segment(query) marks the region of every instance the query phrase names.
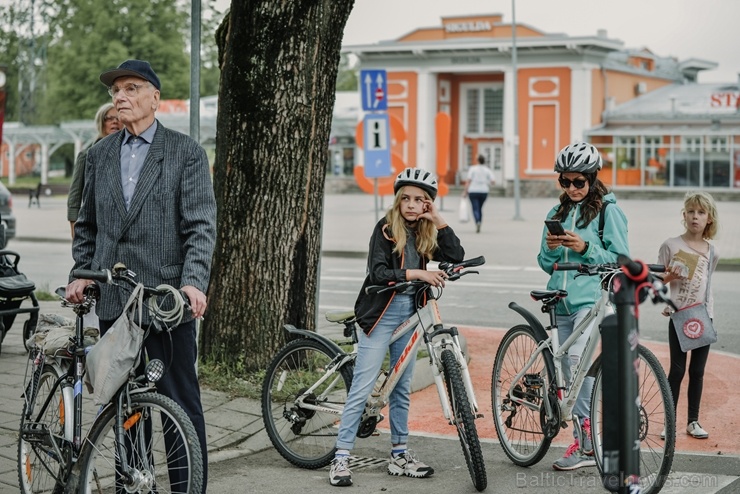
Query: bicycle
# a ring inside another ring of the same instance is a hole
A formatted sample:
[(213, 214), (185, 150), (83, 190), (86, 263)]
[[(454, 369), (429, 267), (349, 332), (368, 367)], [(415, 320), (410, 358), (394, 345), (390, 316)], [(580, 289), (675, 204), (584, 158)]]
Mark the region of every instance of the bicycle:
[[(571, 413), (586, 376), (596, 377), (591, 398), (591, 431), (597, 467), (602, 474), (601, 414), (602, 360), (601, 354), (592, 362), (599, 340), (599, 331), (592, 330), (578, 365), (573, 373), (570, 388), (565, 385), (562, 367), (568, 350), (593, 322), (596, 329), (611, 311), (610, 295), (614, 276), (622, 272), (618, 263), (594, 264), (561, 263), (555, 269), (576, 269), (580, 275), (601, 276), (601, 296), (586, 316), (563, 343), (559, 342), (555, 309), (559, 300), (567, 297), (567, 290), (536, 290), (529, 293), (533, 299), (542, 303), (542, 312), (549, 314), (549, 326), (545, 327), (531, 312), (512, 301), (508, 306), (526, 319), (526, 324), (514, 326), (503, 337), (495, 358), (492, 376), (492, 403), (495, 428), (505, 454), (518, 466), (530, 466), (543, 459), (552, 441), (571, 418), (582, 445), (581, 429), (578, 418)], [(664, 371), (653, 352), (639, 344), (636, 350), (640, 360), (638, 384), (639, 396), (639, 425), (641, 482), (645, 494), (660, 492), (672, 465), (675, 442), (675, 420), (671, 391)], [(649, 265), (651, 271), (664, 272), (663, 265)]]
[[(64, 299), (64, 287), (59, 290), (63, 307), (71, 307), (76, 315), (74, 332), (70, 332), (68, 345), (48, 356), (39, 346), (31, 347), (28, 366), (31, 371), (25, 390), (18, 445), (18, 473), (21, 492), (27, 494), (47, 492), (60, 493), (145, 492), (200, 492), (202, 487), (202, 461), (200, 443), (192, 423), (181, 407), (169, 398), (157, 393), (154, 384), (166, 373), (165, 364), (155, 358), (148, 361), (143, 373), (137, 374), (137, 369), (131, 369), (128, 380), (97, 413), (87, 434), (83, 439), (83, 378), (85, 371), (85, 358), (90, 340), (86, 341), (83, 318), (92, 308), (99, 291), (96, 285), (89, 285), (85, 290), (83, 303), (73, 304)], [(173, 287), (161, 286), (156, 288), (144, 287), (143, 292), (153, 321), (159, 322), (146, 328), (145, 339), (151, 331), (169, 330), (181, 316), (186, 303)], [(75, 270), (72, 277), (115, 284), (124, 288), (137, 286), (134, 274), (119, 263), (110, 271)], [(175, 467), (185, 474), (178, 477), (173, 474)]]
[[(353, 311), (335, 311), (325, 314), (328, 321), (344, 325), (344, 337), (350, 340), (337, 343), (321, 335), (289, 325), (284, 327), (295, 339), (282, 348), (268, 366), (262, 388), (262, 410), (266, 431), (273, 445), (286, 460), (299, 467), (313, 469), (327, 466), (334, 456), (338, 424), (352, 380), (357, 348), (357, 328)], [(418, 287), (416, 314), (398, 326), (396, 338), (413, 331), (400, 359), (390, 371), (382, 370), (366, 405), (357, 434), (361, 438), (371, 437), (382, 418), (381, 409), (388, 404), (390, 394), (412, 358), (416, 358), (419, 345), (424, 340), (445, 419), (456, 427), (470, 475), (476, 489), (481, 492), (487, 487), (487, 480), (483, 457), (474, 419), (481, 417), (456, 327), (444, 328), (437, 301), (442, 293), (442, 288), (432, 288), (430, 284), (418, 280), (391, 285), (366, 287), (367, 293), (378, 293), (389, 290), (403, 290), (411, 286)], [(482, 265), (486, 259), (479, 257), (454, 264), (441, 262), (438, 267), (448, 275), (447, 281), (454, 281), (468, 274), (479, 273), (468, 268)], [(421, 306), (418, 298), (427, 293), (427, 305)], [(345, 352), (340, 345), (352, 345), (352, 351)]]

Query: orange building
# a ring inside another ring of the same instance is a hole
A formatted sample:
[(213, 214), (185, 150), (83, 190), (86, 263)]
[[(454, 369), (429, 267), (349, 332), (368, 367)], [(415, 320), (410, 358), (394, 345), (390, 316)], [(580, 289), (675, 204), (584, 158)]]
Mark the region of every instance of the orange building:
[[(615, 186), (646, 186), (653, 162), (637, 160), (645, 143), (639, 135), (627, 143), (631, 151), (614, 168), (622, 130), (615, 134), (605, 130), (604, 115), (639, 97), (668, 86), (694, 84), (698, 71), (716, 67), (716, 63), (695, 59), (681, 61), (655, 55), (646, 49), (626, 50), (621, 41), (609, 38), (603, 29), (591, 36), (572, 37), (566, 34), (545, 33), (533, 27), (517, 23), (513, 39), (512, 24), (503, 22), (502, 14), (442, 17), (440, 26), (419, 28), (395, 40), (366, 45), (345, 46), (343, 52), (357, 56), (360, 69), (386, 69), (388, 76), (388, 113), (400, 119), (405, 129), (405, 140), (399, 143), (394, 140), (392, 149), (406, 166), (420, 166), (434, 171), (439, 161), (448, 165), (437, 171), (448, 184), (459, 183), (468, 167), (480, 153), (486, 157), (500, 185), (511, 186), (518, 169), (523, 192), (533, 194), (555, 187), (553, 166), (557, 151), (574, 140), (590, 140), (602, 149), (606, 163), (603, 180)], [(440, 112), (449, 114), (451, 122), (448, 156), (436, 156), (435, 116)], [(513, 69), (513, 46), (516, 50), (516, 75)], [(514, 101), (514, 83), (518, 97)]]

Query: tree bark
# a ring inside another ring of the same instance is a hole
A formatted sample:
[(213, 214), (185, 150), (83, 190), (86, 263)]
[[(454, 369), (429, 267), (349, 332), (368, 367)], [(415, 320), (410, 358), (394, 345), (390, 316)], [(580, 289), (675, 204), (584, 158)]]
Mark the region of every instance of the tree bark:
[(217, 35), (221, 68), (214, 185), (218, 206), (217, 244), (208, 296), (209, 307), (201, 334), (201, 353), (204, 359), (217, 361), (235, 370), (250, 371), (264, 369), (278, 348), (287, 340), (282, 326), (287, 323), (315, 331), (324, 187), (333, 106), (343, 30), (354, 0), (235, 0)]

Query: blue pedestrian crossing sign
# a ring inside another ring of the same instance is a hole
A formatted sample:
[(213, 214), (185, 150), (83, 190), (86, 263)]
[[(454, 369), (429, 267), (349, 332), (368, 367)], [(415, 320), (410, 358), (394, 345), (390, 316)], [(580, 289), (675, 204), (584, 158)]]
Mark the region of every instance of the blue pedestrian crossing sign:
[(363, 111), (386, 111), (388, 107), (387, 92), (387, 75), (386, 70), (360, 70), (360, 87), (362, 102), (362, 107)]
[(391, 175), (391, 144), (390, 135), (389, 118), (387, 113), (379, 114), (367, 114), (364, 118), (364, 133), (363, 137), (364, 157), (364, 173), (367, 178), (374, 178), (387, 177)]

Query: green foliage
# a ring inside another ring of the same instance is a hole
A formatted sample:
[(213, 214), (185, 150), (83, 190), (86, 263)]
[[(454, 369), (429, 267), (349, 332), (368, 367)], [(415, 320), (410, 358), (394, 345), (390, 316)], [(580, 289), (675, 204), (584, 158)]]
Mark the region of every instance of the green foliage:
[[(40, 76), (43, 71), (38, 68), (39, 60), (44, 59), (50, 34), (47, 26), (38, 22), (39, 19), (55, 17), (58, 11), (52, 0), (35, 0), (34, 9), (30, 8), (30, 0), (13, 0), (0, 8), (0, 64), (5, 65), (7, 77), (6, 88), (7, 95), (5, 121), (20, 120), (20, 110), (21, 102), (19, 86), (23, 82), (23, 94), (33, 94), (37, 96), (43, 91), (43, 81)], [(27, 115), (27, 123), (36, 123), (35, 115)], [(39, 74), (36, 78), (30, 77), (32, 73)], [(36, 101), (33, 97), (28, 101)], [(34, 37), (30, 36), (33, 31)]]
[(252, 399), (260, 399), (262, 385), (265, 375), (265, 370), (253, 373), (249, 373), (242, 371), (236, 371), (227, 366), (209, 359), (209, 361), (200, 363), (198, 369), (199, 380), (202, 385), (212, 389), (226, 393), (231, 397), (244, 397)]
[(44, 284), (43, 286), (37, 287), (34, 293), (38, 301), (58, 301), (61, 299), (55, 294), (50, 292), (48, 284)]
[[(0, 11), (0, 63), (8, 66), (8, 98), (6, 121), (19, 120), (18, 84), (23, 68), (28, 65), (29, 43), (34, 42), (38, 60), (33, 120), (29, 123), (48, 124), (77, 119), (90, 119), (101, 104), (111, 98), (98, 78), (101, 72), (132, 58), (149, 60), (162, 81), (162, 99), (188, 99), (190, 91), (190, 3), (179, 0), (35, 0), (33, 38), (29, 30), (30, 0), (11, 0)], [(202, 1), (201, 51), (201, 94), (217, 94), (219, 73), (216, 63), (214, 30), (221, 16), (213, 10), (213, 0)]]
[(352, 68), (347, 54), (341, 54), (339, 69), (337, 77), (336, 88), (337, 91), (354, 91), (358, 90), (358, 77), (357, 70)]
[(64, 0), (68, 8), (66, 17), (50, 20), (50, 27), (61, 35), (49, 46), (46, 75), (47, 90), (44, 97), (42, 119), (50, 123), (73, 119), (89, 118), (102, 103), (110, 98), (98, 78), (102, 71), (116, 66), (126, 59), (141, 59), (150, 61), (162, 81), (162, 99), (186, 99), (189, 92), (189, 63), (185, 48), (188, 24), (187, 13), (177, 0), (121, 0), (114, 2), (100, 2), (96, 0)]

